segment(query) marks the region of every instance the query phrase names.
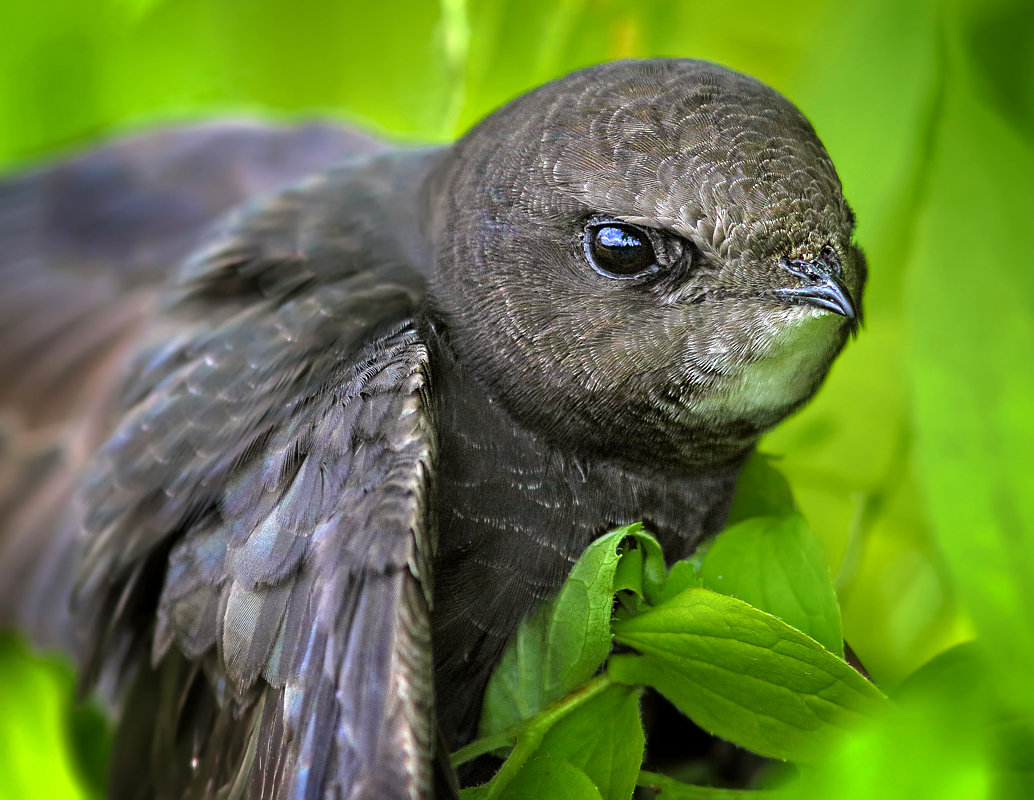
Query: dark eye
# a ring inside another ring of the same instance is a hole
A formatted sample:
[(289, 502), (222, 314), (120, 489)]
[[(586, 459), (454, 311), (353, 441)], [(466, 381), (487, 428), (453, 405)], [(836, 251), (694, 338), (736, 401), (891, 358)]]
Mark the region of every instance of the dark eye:
[(649, 236), (644, 230), (626, 223), (610, 222), (601, 222), (588, 225), (585, 230), (584, 251), (587, 259), (595, 270), (606, 277), (622, 279), (639, 277), (659, 269), (656, 255)]

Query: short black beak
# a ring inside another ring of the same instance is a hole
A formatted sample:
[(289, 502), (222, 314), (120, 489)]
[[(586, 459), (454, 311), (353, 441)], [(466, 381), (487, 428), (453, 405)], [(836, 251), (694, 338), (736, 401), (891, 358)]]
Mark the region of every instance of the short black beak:
[(802, 285), (775, 290), (775, 295), (789, 302), (808, 304), (842, 315), (853, 322), (856, 327), (860, 320), (859, 310), (844, 281), (842, 269), (836, 257), (822, 257), (815, 260), (789, 259), (781, 261), (780, 265), (800, 281)]

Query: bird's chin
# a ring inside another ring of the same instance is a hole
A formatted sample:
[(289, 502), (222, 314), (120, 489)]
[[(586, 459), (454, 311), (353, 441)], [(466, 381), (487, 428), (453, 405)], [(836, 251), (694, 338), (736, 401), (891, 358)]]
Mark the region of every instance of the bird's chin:
[(775, 424), (811, 397), (819, 387), (833, 360), (842, 348), (846, 339), (849, 322), (842, 316), (809, 305), (792, 305), (773, 310), (768, 314), (751, 357), (726, 373), (710, 395), (698, 401), (698, 408), (716, 421), (729, 422), (752, 420), (767, 428)]

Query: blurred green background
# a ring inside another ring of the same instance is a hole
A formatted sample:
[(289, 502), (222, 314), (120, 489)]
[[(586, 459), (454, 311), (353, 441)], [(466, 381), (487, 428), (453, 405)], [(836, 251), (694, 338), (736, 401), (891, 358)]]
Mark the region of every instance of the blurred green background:
[[(336, 117), (401, 141), (448, 141), (514, 94), (577, 67), (617, 57), (690, 56), (714, 60), (762, 78), (796, 102), (811, 119), (839, 169), (870, 264), (865, 329), (839, 360), (818, 400), (767, 438), (762, 449), (779, 456), (804, 512), (824, 542), (843, 607), (847, 639), (880, 686), (892, 691), (925, 662), (958, 642), (977, 637), (976, 669), (925, 685), (919, 701), (903, 701), (901, 716), (849, 741), (813, 780), (850, 796), (990, 797), (1000, 790), (986, 776), (1005, 759), (1021, 785), (1032, 756), (1029, 721), (1034, 705), (1034, 468), (1034, 263), (1028, 243), (1034, 208), (1034, 8), (1030, 0), (923, 0), (683, 2), (596, 0), (404, 0), (359, 4), (342, 0), (48, 0), (36, 3), (5, 0), (0, 7), (0, 170), (11, 170), (125, 131), (168, 121), (222, 115)], [(95, 793), (104, 734), (94, 715), (70, 712), (72, 671), (58, 659), (40, 660), (7, 637), (0, 648), (0, 798), (73, 798)], [(998, 730), (1001, 719), (1020, 720), (1021, 733), (989, 753), (971, 731)]]

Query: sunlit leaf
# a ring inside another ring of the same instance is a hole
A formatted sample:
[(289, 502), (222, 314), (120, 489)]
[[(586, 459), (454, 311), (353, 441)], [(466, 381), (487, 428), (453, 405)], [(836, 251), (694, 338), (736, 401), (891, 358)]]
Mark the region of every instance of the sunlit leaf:
[(674, 597), (686, 589), (701, 586), (701, 581), (696, 566), (688, 560), (684, 560), (674, 563), (662, 588), (652, 599), (654, 604), (658, 605)]
[(727, 525), (731, 525), (751, 517), (770, 516), (779, 517), (798, 512), (790, 487), (784, 475), (774, 466), (772, 458), (762, 453), (754, 453), (741, 471), (737, 481), (737, 487)]
[[(596, 672), (611, 650), (610, 623), (619, 562), (622, 557), (622, 543), (631, 537), (646, 554), (645, 560), (639, 552), (633, 557), (641, 570), (635, 581), (651, 594), (659, 588), (664, 570), (658, 544), (636, 524), (604, 535), (589, 546), (574, 567), (556, 599), (543, 605), (533, 616), (524, 622), (494, 672), (486, 691), (481, 727), (483, 737), (502, 730), (530, 717), (587, 680)], [(622, 580), (627, 584), (633, 577), (627, 573)]]
[(655, 791), (655, 796), (661, 797), (665, 800), (772, 800), (772, 794), (763, 790), (737, 790), (686, 784), (661, 774), (649, 772), (643, 772), (640, 776), (640, 786), (648, 786)]
[(686, 590), (667, 602), (636, 617), (614, 623), (617, 641), (638, 651), (641, 655), (615, 655), (609, 663), (609, 675), (624, 683), (653, 686), (704, 729), (761, 754), (781, 759), (813, 760), (835, 741), (842, 729), (879, 710), (884, 704), (881, 693), (846, 663), (803, 634), (780, 620), (735, 599), (700, 588)]
[(1026, 795), (1000, 792), (993, 762), (994, 741), (989, 724), (988, 688), (980, 679), (981, 665), (974, 652), (949, 652), (920, 671), (887, 706), (884, 713), (861, 724), (833, 745), (822, 762), (801, 771), (800, 776), (777, 793), (778, 800), (809, 800), (834, 796), (843, 800), (870, 800), (875, 797), (888, 800), (913, 800), (920, 797), (946, 798), (950, 800), (996, 800)]
[(703, 587), (738, 598), (785, 621), (823, 644), (830, 652), (843, 656), (843, 646), (839, 608), (820, 543), (799, 513), (782, 517), (758, 517), (746, 520), (724, 531), (709, 548), (701, 563), (701, 578)]
[(529, 762), (498, 795), (491, 792), (480, 793), (476, 792), (462, 793), (463, 800), (540, 800), (547, 798), (563, 798), (571, 800), (603, 800), (599, 791), (587, 775), (571, 764), (558, 759), (542, 757)]
[[(0, 756), (0, 798), (65, 798), (79, 800), (91, 800), (96, 797), (82, 780), (78, 768), (68, 747), (68, 718), (74, 692), (74, 677), (68, 665), (53, 658), (44, 661), (32, 660), (26, 648), (12, 635), (0, 635)], [(98, 734), (98, 756), (103, 758), (106, 735), (102, 729)], [(91, 762), (85, 766), (92, 772), (100, 765)]]
[(643, 756), (645, 742), (639, 714), (639, 693), (623, 686), (612, 686), (562, 719), (550, 729), (542, 741), (541, 751), (554, 758), (560, 758), (580, 768), (594, 783), (605, 800), (628, 800), (635, 786)]

